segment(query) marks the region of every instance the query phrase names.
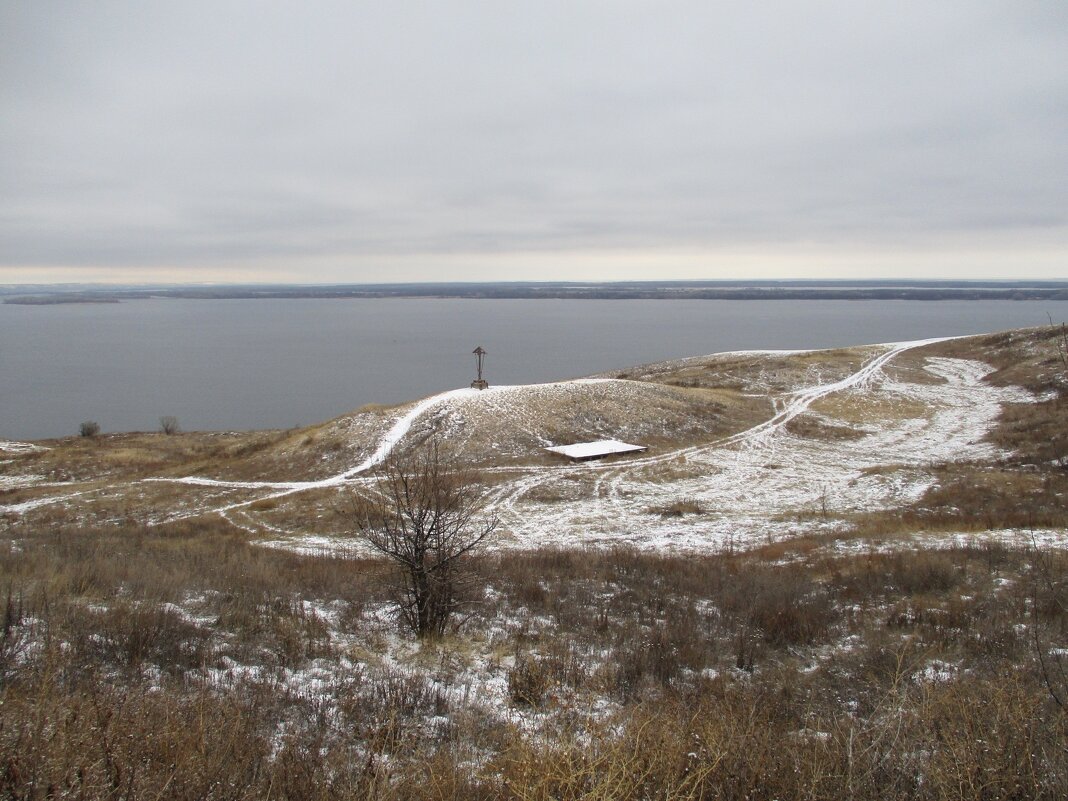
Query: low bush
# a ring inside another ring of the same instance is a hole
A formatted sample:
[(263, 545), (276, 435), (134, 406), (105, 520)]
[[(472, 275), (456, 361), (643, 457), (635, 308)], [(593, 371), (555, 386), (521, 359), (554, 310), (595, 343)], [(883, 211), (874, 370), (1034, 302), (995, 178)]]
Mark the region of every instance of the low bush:
[(539, 708), (553, 684), (549, 671), (541, 660), (525, 656), (517, 659), (515, 665), (507, 672), (508, 693), (514, 703)]

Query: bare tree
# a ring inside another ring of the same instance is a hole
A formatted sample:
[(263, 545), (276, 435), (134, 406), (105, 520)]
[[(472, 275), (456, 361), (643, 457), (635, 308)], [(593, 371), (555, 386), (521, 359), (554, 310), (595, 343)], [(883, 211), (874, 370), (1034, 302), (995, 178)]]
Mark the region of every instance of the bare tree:
[(435, 441), (416, 448), (393, 451), (376, 470), (375, 496), (358, 496), (354, 502), (355, 533), (372, 548), (392, 561), (396, 568), (395, 597), (403, 620), (420, 638), (444, 635), (455, 615), (468, 603), (474, 577), (469, 569), (469, 557), (488, 541), (498, 526), (497, 516), (484, 513), (483, 497), (477, 475), (457, 464), (455, 458), (445, 456)]
[(160, 428), (164, 434), (170, 435), (178, 433), (179, 429), (179, 423), (177, 417), (168, 415), (159, 418)]
[(101, 431), (98, 422), (86, 420), (80, 424), (79, 431), (81, 437), (91, 438), (96, 436)]

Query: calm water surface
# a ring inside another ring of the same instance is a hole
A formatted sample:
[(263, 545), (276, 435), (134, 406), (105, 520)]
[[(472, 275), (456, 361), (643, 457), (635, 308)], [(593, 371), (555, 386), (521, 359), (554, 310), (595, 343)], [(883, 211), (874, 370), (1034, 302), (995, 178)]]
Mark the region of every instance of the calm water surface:
[(108, 304), (34, 306), (0, 305), (0, 439), (35, 439), (75, 434), (81, 420), (97, 420), (104, 431), (156, 430), (161, 415), (175, 415), (185, 430), (283, 428), (326, 420), (367, 403), (397, 403), (468, 384), (474, 376), (474, 346), (487, 348), (486, 375), (492, 384), (530, 383), (575, 377), (651, 361), (739, 349), (818, 348), (996, 331), (1066, 320), (1068, 301), (823, 301), (356, 299), (200, 300), (160, 299)]

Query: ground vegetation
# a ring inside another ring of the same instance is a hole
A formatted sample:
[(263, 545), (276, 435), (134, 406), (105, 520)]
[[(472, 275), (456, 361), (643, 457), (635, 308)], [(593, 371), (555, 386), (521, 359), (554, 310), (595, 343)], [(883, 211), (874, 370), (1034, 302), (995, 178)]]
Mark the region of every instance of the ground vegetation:
[(476, 560), (487, 600), (461, 629), (422, 644), (391, 616), (389, 568), (380, 560), (299, 555), (256, 547), (218, 526), (185, 524), (134, 531), (59, 530), (6, 546), (0, 557), (5, 603), (0, 660), (0, 783), (4, 797), (456, 798), (1061, 798), (1068, 789), (1068, 716), (1058, 702), (1068, 626), (1068, 586), (1063, 553), (976, 542), (947, 548), (884, 550), (811, 539), (743, 554), (671, 557), (628, 550), (559, 550), (483, 555)]
[[(636, 368), (610, 381), (521, 388), (364, 411), (307, 429), (249, 434), (111, 434), (38, 443), (0, 443), (0, 798), (406, 798), (1051, 799), (1068, 796), (1068, 526), (1062, 333), (1052, 327), (893, 350), (875, 347), (806, 354), (732, 354)], [(493, 550), (468, 554), (471, 606), (435, 637), (420, 637), (396, 615), (395, 568), (352, 537), (350, 494), (396, 512), (376, 459), (435, 430), (481, 460), (480, 496), (505, 523)], [(643, 458), (577, 466), (514, 456), (546, 435), (537, 409), (555, 417), (552, 432), (614, 424), (653, 434), (642, 410), (656, 409), (661, 437)]]

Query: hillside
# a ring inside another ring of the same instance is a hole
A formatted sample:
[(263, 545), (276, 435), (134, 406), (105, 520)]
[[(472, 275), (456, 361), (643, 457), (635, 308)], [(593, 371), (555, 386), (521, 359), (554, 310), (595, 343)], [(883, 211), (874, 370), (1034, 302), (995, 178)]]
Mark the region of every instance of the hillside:
[[(0, 583), (7, 591), (0, 650), (0, 797), (385, 799), (774, 798), (840, 799), (1064, 798), (1068, 790), (1068, 440), (1065, 433), (1068, 374), (1061, 331), (1045, 329), (830, 351), (715, 354), (555, 384), (453, 390), (402, 406), (365, 408), (307, 429), (245, 433), (117, 434), (30, 443), (0, 443)], [(442, 638), (419, 641), (397, 621), (393, 573), (352, 537), (354, 500), (377, 492), (375, 469), (391, 448), (432, 438), (478, 471), (487, 511), (502, 523), (491, 549), (472, 558), (466, 612)], [(641, 455), (574, 464), (543, 452), (543, 446), (609, 436), (649, 446)]]
[[(4, 446), (0, 515), (9, 529), (61, 520), (119, 525), (219, 515), (250, 535), (276, 544), (348, 547), (337, 499), (367, 481), (374, 463), (395, 443), (410, 444), (434, 437), (466, 463), (481, 469), (492, 490), (492, 506), (505, 522), (501, 545), (632, 543), (642, 547), (711, 550), (770, 542), (814, 532), (848, 532), (862, 516), (889, 511), (932, 516), (952, 505), (952, 496), (992, 482), (1030, 491), (1040, 475), (1059, 482), (1049, 463), (1065, 456), (1061, 418), (1066, 382), (1053, 329), (935, 342), (824, 351), (730, 353), (638, 367), (614, 375), (561, 383), (452, 391), (406, 406), (365, 408), (321, 425), (288, 431), (240, 434), (123, 434)], [(544, 452), (546, 446), (612, 437), (649, 446), (646, 455), (571, 466)], [(977, 524), (966, 511), (939, 518), (938, 529), (975, 530)], [(1007, 527), (1022, 525), (1022, 515), (1003, 510)], [(1063, 523), (1051, 508), (1044, 523)]]

